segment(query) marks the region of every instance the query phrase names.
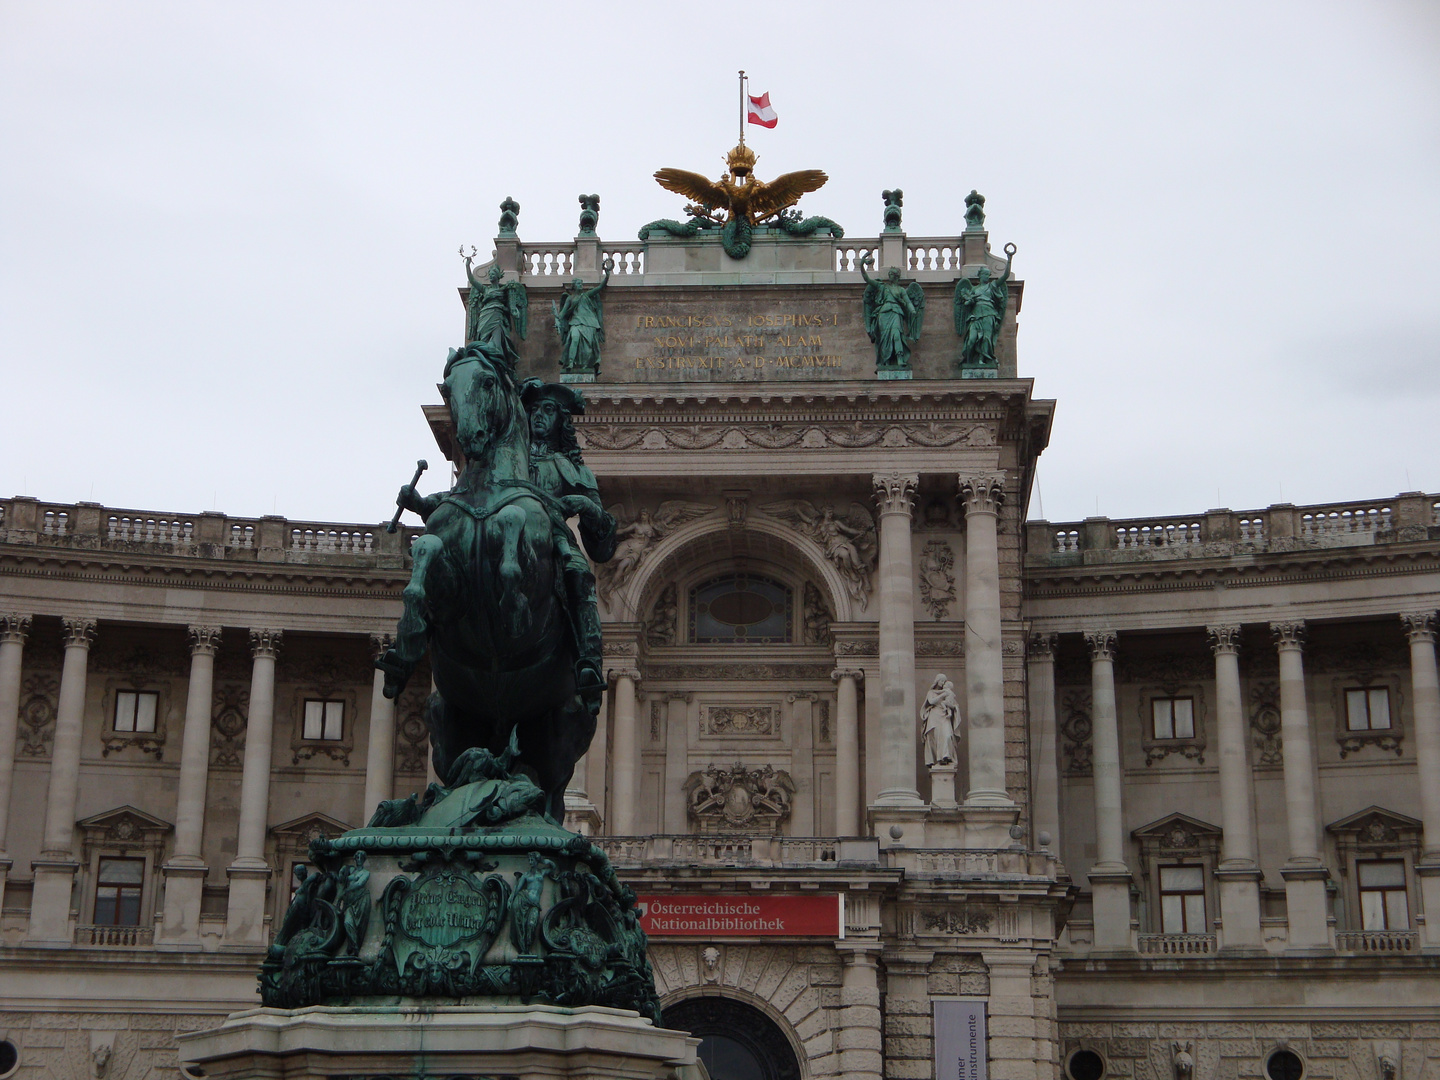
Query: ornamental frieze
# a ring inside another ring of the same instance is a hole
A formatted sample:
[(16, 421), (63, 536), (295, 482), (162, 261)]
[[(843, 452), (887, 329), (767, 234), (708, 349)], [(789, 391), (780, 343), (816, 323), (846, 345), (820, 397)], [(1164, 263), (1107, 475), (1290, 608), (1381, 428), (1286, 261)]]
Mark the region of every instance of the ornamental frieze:
[(581, 449), (624, 450), (737, 450), (826, 449), (830, 448), (857, 449), (874, 447), (901, 448), (993, 447), (997, 436), (989, 425), (930, 422), (925, 424), (868, 424), (858, 421), (847, 425), (821, 426), (807, 422), (793, 423), (775, 422), (756, 424), (691, 424), (667, 426), (618, 424), (603, 426), (576, 426)]

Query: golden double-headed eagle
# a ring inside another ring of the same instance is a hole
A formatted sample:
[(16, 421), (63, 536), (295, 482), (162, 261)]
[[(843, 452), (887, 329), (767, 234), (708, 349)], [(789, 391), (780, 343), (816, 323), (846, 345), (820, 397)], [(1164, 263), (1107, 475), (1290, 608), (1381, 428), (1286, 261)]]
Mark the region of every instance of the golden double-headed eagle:
[(698, 173), (669, 168), (658, 170), (653, 176), (663, 188), (695, 200), (695, 205), (685, 207), (687, 213), (719, 222), (741, 219), (754, 227), (792, 206), (806, 193), (815, 191), (828, 181), (825, 171), (813, 169), (784, 174), (769, 182), (758, 181), (752, 174), (757, 155), (742, 143), (730, 151), (726, 158), (728, 174), (715, 182)]

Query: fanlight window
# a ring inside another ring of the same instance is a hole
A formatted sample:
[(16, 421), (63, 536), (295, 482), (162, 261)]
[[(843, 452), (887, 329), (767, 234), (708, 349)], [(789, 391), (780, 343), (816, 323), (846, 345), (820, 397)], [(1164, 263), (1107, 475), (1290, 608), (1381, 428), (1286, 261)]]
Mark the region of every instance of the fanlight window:
[(793, 595), (789, 588), (770, 579), (733, 572), (691, 588), (689, 595), (688, 640), (695, 644), (769, 644), (793, 642)]

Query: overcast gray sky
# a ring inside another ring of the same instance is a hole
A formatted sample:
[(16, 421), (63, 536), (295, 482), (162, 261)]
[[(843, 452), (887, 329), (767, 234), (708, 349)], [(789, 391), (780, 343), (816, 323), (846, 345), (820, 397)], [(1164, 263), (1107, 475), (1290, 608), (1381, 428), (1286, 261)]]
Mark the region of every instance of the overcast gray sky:
[(736, 68), (746, 68), (780, 114), (776, 130), (749, 129), (762, 176), (819, 166), (832, 178), (803, 204), (863, 237), (880, 229), (880, 189), (902, 185), (910, 235), (955, 235), (971, 187), (985, 193), (993, 245), (1015, 241), (1025, 289), (1019, 371), (1060, 404), (1031, 514), (1057, 520), (1369, 498), (1440, 488), (1440, 3), (1048, 4), (758, 4), (734, 18), (678, 4), (2, 3), (0, 13), (0, 492), (143, 509), (354, 521), (384, 520), (416, 457), (439, 458), (420, 413), (461, 330), (459, 243), (489, 250), (502, 197), (522, 203), (520, 236), (536, 242), (574, 236), (580, 191), (602, 195), (601, 236), (630, 239), (639, 225), (682, 208), (649, 177), (664, 165), (717, 174), (736, 131)]

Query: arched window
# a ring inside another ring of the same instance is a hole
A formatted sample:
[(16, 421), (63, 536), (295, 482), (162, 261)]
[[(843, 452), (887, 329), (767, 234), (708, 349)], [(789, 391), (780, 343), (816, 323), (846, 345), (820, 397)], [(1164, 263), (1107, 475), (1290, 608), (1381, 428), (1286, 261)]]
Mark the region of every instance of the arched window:
[(728, 573), (692, 587), (689, 592), (687, 640), (693, 644), (788, 644), (793, 642), (793, 594), (790, 588), (774, 580), (744, 573)]
[(697, 1053), (713, 1080), (799, 1080), (800, 1070), (794, 1051), (783, 1032), (763, 1013), (753, 1007), (731, 999), (706, 996), (682, 1001), (664, 1010), (663, 1021), (667, 1028), (688, 1031), (702, 1040)]

